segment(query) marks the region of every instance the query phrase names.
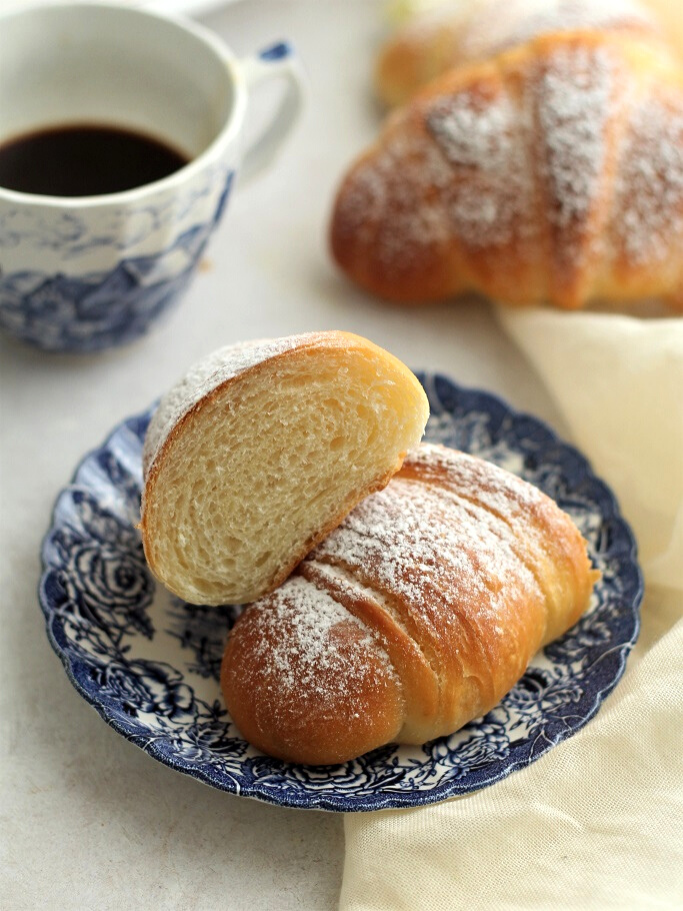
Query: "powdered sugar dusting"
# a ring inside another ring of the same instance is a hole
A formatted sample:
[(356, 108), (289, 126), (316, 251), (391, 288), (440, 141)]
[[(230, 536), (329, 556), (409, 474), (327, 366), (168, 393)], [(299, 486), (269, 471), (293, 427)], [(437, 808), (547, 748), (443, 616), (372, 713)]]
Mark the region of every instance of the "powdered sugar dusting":
[(482, 59), (512, 47), (525, 43), (537, 36), (553, 32), (566, 32), (585, 29), (629, 30), (647, 32), (656, 32), (656, 26), (653, 19), (644, 8), (632, 0), (546, 0), (489, 0), (478, 4), (464, 27), (458, 50), (459, 60)]
[(180, 418), (217, 386), (261, 362), (296, 347), (314, 337), (313, 333), (275, 339), (247, 341), (223, 347), (213, 352), (191, 367), (185, 377), (164, 395), (147, 431), (143, 451), (143, 473), (145, 477), (168, 434)]
[[(356, 684), (360, 678), (368, 674), (367, 650), (383, 657), (382, 674), (390, 678), (394, 673), (391, 663), (362, 622), (352, 615), (326, 592), (302, 577), (295, 575), (288, 580), (273, 594), (257, 601), (249, 607), (263, 634), (263, 640), (255, 652), (257, 663), (285, 694), (309, 695), (319, 699), (328, 697), (332, 686), (336, 694), (343, 693), (346, 682)], [(350, 628), (356, 635), (348, 635)]]
[(451, 180), (451, 170), (444, 158), (423, 133), (414, 131), (397, 122), (384, 136), (374, 155), (361, 163), (346, 183), (337, 203), (336, 221), (338, 236), (364, 247), (374, 244), (377, 260), (390, 268), (399, 269), (430, 248), (450, 242), (450, 226), (442, 201), (442, 193)]
[(511, 142), (506, 132), (512, 120), (509, 104), (487, 104), (484, 99), (477, 99), (473, 92), (459, 94), (455, 99), (440, 99), (428, 116), (428, 125), (449, 161), (461, 166), (476, 167), (484, 160), (491, 163), (492, 169), (499, 170), (509, 158)]
[(510, 591), (520, 587), (538, 597), (535, 580), (517, 557), (509, 543), (509, 532), (502, 522), (498, 530), (489, 522), (482, 522), (468, 504), (422, 483), (397, 476), (381, 491), (370, 496), (355, 508), (338, 528), (314, 550), (309, 559), (314, 561), (330, 559), (358, 569), (353, 571), (371, 588), (389, 592), (403, 602), (424, 627), (438, 630), (464, 616), (471, 622), (494, 622), (508, 601)]
[(541, 147), (540, 168), (549, 202), (548, 214), (555, 231), (555, 256), (570, 267), (578, 267), (587, 252), (585, 241), (590, 218), (602, 196), (601, 182), (606, 160), (606, 124), (614, 114), (614, 89), (616, 73), (613, 60), (605, 47), (590, 47), (569, 43), (558, 48), (541, 62), (535, 90)]
[(526, 154), (526, 138), (528, 126), (524, 113), (510, 97), (502, 91), (482, 86), (436, 99), (426, 117), (428, 128), (447, 160), (455, 166), (458, 178), (448, 190), (448, 213), (461, 242), (474, 249), (511, 243), (516, 233), (531, 233), (531, 222), (528, 209), (531, 183), (530, 167)]
[(314, 556), (309, 556), (302, 565), (302, 572), (308, 576), (312, 572), (315, 578), (319, 579), (325, 584), (329, 583), (343, 595), (355, 600), (359, 599), (374, 602), (387, 610), (391, 610), (389, 600), (384, 593), (364, 583), (349, 569), (341, 565), (323, 563), (316, 561)]
[(632, 112), (627, 129), (617, 180), (614, 229), (619, 245), (619, 251), (633, 265), (662, 262), (669, 258), (675, 250), (678, 257), (683, 241), (683, 104), (680, 98), (662, 99), (649, 97), (637, 104)]
[[(483, 271), (488, 277), (494, 265), (519, 269), (526, 262), (539, 263), (534, 281), (546, 262), (553, 266), (544, 283), (558, 302), (581, 300), (580, 278), (590, 279), (589, 265), (603, 251), (610, 185), (605, 179), (615, 157), (612, 123), (618, 123), (630, 90), (629, 77), (615, 47), (607, 40), (596, 43), (575, 37), (541, 47), (535, 59), (510, 58), (503, 73), (486, 71), (462, 85), (448, 76), (393, 117), (375, 149), (357, 166), (345, 183), (335, 214), (335, 231), (352, 251), (348, 262), (367, 263), (370, 276), (375, 267), (384, 281), (400, 287), (402, 269), (407, 273), (417, 263), (421, 274), (452, 259), (458, 245), (471, 254), (490, 255), (490, 264)], [(552, 256), (546, 256), (544, 221), (549, 228)], [(472, 259), (469, 264), (476, 270), (482, 267), (481, 261)]]
[(415, 469), (421, 472), (426, 480), (438, 476), (440, 481), (454, 490), (460, 495), (483, 506), (512, 525), (522, 515), (528, 515), (537, 507), (548, 503), (548, 497), (533, 485), (503, 468), (477, 457), (439, 445), (423, 443), (409, 452), (404, 462), (404, 469)]

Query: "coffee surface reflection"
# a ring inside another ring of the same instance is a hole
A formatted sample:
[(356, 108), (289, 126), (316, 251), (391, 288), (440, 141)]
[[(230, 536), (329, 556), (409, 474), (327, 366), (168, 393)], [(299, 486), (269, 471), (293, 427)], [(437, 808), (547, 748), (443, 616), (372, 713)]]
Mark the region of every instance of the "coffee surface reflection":
[(146, 134), (107, 125), (74, 124), (39, 130), (13, 138), (0, 146), (0, 187), (26, 193), (70, 197), (110, 194), (132, 189), (161, 179), (175, 172), (188, 162), (187, 157), (162, 141)]

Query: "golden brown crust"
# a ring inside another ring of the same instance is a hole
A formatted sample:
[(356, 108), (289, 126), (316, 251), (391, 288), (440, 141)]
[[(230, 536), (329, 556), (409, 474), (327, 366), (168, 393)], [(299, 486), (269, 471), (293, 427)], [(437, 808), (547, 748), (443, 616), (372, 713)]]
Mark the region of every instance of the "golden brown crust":
[(320, 589), (327, 592), (352, 615), (366, 624), (381, 643), (393, 667), (399, 671), (404, 699), (402, 725), (403, 735), (413, 742), (424, 742), (433, 736), (433, 719), (439, 710), (440, 682), (433, 666), (434, 657), (425, 644), (420, 644), (415, 628), (397, 605), (384, 593), (380, 603), (377, 599), (377, 593), (359, 587), (357, 573), (345, 574), (338, 564), (331, 566), (321, 561), (307, 561), (300, 566), (301, 575)]
[(392, 34), (380, 49), (375, 68), (375, 91), (380, 100), (389, 107), (406, 103), (410, 97), (427, 84), (451, 69), (485, 60), (544, 35), (581, 30), (588, 30), (642, 38), (652, 43), (664, 44), (663, 30), (650, 11), (634, 0), (509, 0), (455, 0), (410, 20)]
[(331, 253), (339, 265), (357, 284), (390, 301), (416, 303), (476, 292), (511, 305), (549, 304), (575, 310), (594, 300), (631, 300), (655, 296), (683, 309), (683, 69), (658, 44), (615, 33), (579, 32), (544, 36), (488, 61), (452, 70), (431, 83), (389, 118), (376, 144), (353, 165), (337, 192), (330, 229)]
[[(384, 650), (349, 613), (346, 617), (323, 590), (316, 590), (315, 612), (301, 618), (299, 609), (308, 596), (301, 579), (294, 577), (276, 592), (245, 611), (230, 635), (222, 665), (221, 685), (228, 698), (231, 715), (242, 735), (256, 747), (283, 760), (313, 764), (329, 764), (351, 759), (366, 751), (368, 743), (384, 743), (395, 739), (403, 719), (403, 703), (400, 683), (388, 662)], [(283, 639), (289, 651), (285, 660), (282, 656)]]
[[(569, 628), (586, 609), (597, 574), (591, 569), (583, 539), (569, 517), (541, 492), (491, 464), (439, 447), (424, 445), (409, 454), (402, 469), (383, 491), (363, 501), (306, 559), (280, 590), (248, 607), (233, 629), (223, 660), (221, 683), (229, 711), (244, 736), (266, 753), (300, 762), (340, 762), (390, 741), (418, 744), (453, 731), (492, 708), (522, 675), (537, 649)], [(339, 648), (348, 633), (349, 647), (342, 655)]]

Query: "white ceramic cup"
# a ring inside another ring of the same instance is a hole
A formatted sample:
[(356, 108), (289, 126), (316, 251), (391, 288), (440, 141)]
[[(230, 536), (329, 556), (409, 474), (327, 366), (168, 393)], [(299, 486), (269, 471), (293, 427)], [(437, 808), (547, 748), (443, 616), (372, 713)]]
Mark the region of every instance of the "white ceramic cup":
[[(78, 124), (115, 126), (151, 135), (184, 153), (190, 162), (162, 180), (114, 194), (83, 197), (36, 195), (0, 188), (0, 328), (25, 341), (49, 350), (94, 351), (130, 341), (142, 334), (188, 284), (208, 238), (220, 217), (238, 169), (241, 177), (255, 172), (269, 162), (298, 117), (304, 88), (299, 65), (288, 44), (281, 42), (252, 57), (239, 60), (213, 33), (191, 21), (124, 6), (102, 3), (61, 3), (17, 9), (0, 16), (0, 143), (41, 129)], [(244, 149), (244, 128), (251, 88), (273, 76), (286, 80), (286, 91), (268, 127), (251, 148)]]

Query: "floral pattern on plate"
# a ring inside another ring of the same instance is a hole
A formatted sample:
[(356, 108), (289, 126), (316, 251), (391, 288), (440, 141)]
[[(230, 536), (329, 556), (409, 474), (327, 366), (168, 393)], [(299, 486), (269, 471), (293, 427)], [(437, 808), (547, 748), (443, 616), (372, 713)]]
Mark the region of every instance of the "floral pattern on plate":
[(588, 612), (572, 630), (535, 656), (526, 674), (496, 708), (453, 735), (416, 747), (386, 746), (344, 764), (317, 768), (285, 763), (260, 754), (239, 736), (224, 706), (219, 685), (220, 662), (226, 637), (240, 606), (213, 608), (186, 604), (156, 583), (147, 568), (137, 528), (142, 480), (141, 454), (144, 435), (154, 408), (119, 425), (103, 445), (83, 459), (72, 482), (58, 497), (51, 527), (44, 541), (40, 596), (49, 638), (75, 687), (111, 726), (158, 760), (219, 789), (286, 806), (344, 811), (361, 811), (428, 804), (485, 787), (524, 767), (581, 728), (595, 713), (623, 674), (626, 658), (638, 635), (642, 584), (634, 539), (608, 487), (594, 476), (584, 456), (559, 440), (539, 419), (516, 412), (492, 394), (462, 388), (441, 375), (419, 374), (432, 408), (425, 438), (490, 459), (540, 487), (571, 515), (588, 541), (591, 558), (602, 573)]

